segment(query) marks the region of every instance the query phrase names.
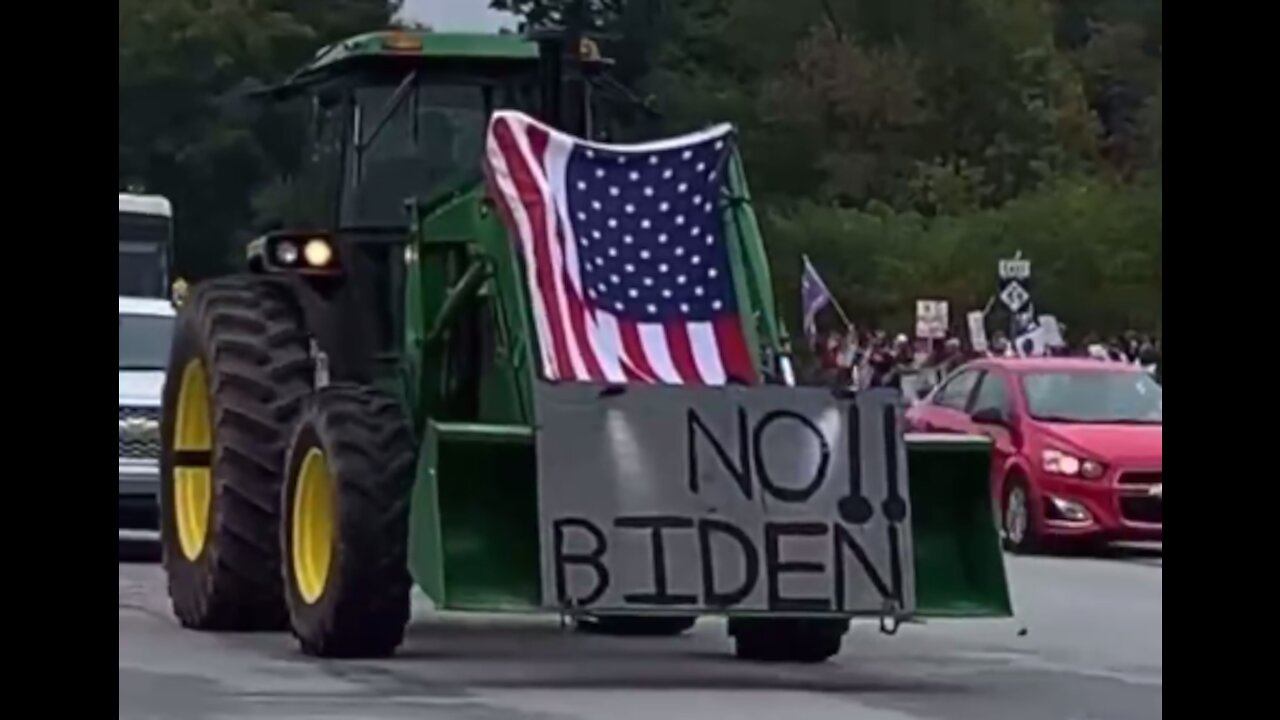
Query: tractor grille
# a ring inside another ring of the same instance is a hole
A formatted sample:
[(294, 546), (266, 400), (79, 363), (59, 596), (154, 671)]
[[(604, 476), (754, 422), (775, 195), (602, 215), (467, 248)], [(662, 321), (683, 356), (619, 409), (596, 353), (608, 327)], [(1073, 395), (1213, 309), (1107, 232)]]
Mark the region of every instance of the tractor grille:
[(119, 458), (124, 459), (158, 459), (160, 455), (160, 435), (159, 428), (160, 412), (159, 408), (128, 407), (119, 407)]
[(1162, 471), (1145, 471), (1143, 472), (1125, 472), (1120, 475), (1118, 479), (1118, 484), (1129, 486), (1150, 486), (1162, 483)]
[(1122, 517), (1127, 521), (1143, 523), (1162, 524), (1162, 516), (1163, 504), (1162, 499), (1156, 497), (1138, 496), (1120, 497), (1120, 509)]

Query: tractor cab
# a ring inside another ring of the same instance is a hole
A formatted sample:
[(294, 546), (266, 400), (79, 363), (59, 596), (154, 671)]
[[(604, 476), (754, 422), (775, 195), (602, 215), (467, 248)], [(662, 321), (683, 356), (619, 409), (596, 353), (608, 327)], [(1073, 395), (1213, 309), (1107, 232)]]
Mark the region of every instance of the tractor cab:
[[(249, 244), (249, 263), (254, 270), (311, 277), (301, 291), (311, 314), (326, 317), (333, 351), (339, 376), (363, 381), (399, 375), (406, 339), (405, 306), (399, 299), (412, 279), (405, 276), (405, 252), (413, 252), (411, 238), (438, 209), (464, 196), (477, 200), (483, 195), (482, 157), (488, 120), (496, 109), (521, 110), (569, 132), (592, 130), (591, 104), (606, 102), (609, 95), (580, 89), (608, 65), (591, 39), (550, 31), (535, 37), (394, 30), (366, 33), (324, 48), (282, 83), (261, 93), (269, 103), (306, 108), (308, 133), (302, 169), (286, 186), (285, 199), (271, 225), (297, 229), (271, 232)], [(472, 409), (479, 401), (474, 376), (492, 350), (497, 329), (483, 299), (458, 305), (465, 329), (450, 347), (457, 357), (442, 361), (470, 379), (448, 384), (461, 405)], [(446, 284), (456, 283), (467, 266), (464, 258), (446, 242), (429, 247)], [(303, 248), (318, 239), (334, 247), (317, 266)]]
[[(479, 186), (487, 120), (496, 108), (520, 108), (534, 113), (540, 105), (540, 44), (515, 35), (488, 35), (396, 30), (366, 33), (324, 48), (285, 81), (257, 95), (272, 105), (306, 112), (307, 136), (300, 173), (287, 180), (282, 201), (268, 224), (277, 228), (250, 243), (248, 253), (251, 270), (282, 275), (293, 284), (308, 317), (315, 317), (319, 344), (329, 355), (336, 379), (367, 381), (398, 376), (405, 339), (405, 254), (419, 219), (431, 208)], [(329, 251), (314, 255), (304, 249), (324, 246)]]
[(283, 83), (266, 92), (273, 101), (303, 100), (308, 107), (310, 128), (303, 169), (293, 188), (285, 224), (296, 227), (320, 227), (338, 230), (403, 233), (411, 224), (405, 201), (428, 198), (478, 181), (486, 122), (494, 108), (512, 107), (533, 110), (538, 101), (538, 45), (519, 37), (396, 31), (368, 33), (325, 48)]
[(263, 92), (268, 100), (278, 102), (302, 100), (308, 107), (309, 131), (304, 166), (291, 194), (288, 217), (279, 218), (285, 225), (372, 231), (402, 230), (411, 225), (405, 202), (412, 199), (428, 202), (479, 182), (485, 130), (495, 108), (524, 111), (570, 133), (593, 135), (599, 129), (594, 114), (618, 104), (617, 93), (591, 89), (610, 64), (593, 40), (561, 31), (542, 33), (531, 38), (508, 34), (493, 35), (396, 30), (367, 33), (325, 48), (281, 84)]

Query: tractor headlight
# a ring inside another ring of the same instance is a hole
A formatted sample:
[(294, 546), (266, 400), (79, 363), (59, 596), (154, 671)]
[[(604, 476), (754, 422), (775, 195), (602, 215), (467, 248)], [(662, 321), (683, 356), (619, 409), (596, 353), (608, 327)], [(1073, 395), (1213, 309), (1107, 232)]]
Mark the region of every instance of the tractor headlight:
[(314, 238), (307, 241), (303, 248), (303, 256), (308, 265), (315, 267), (323, 267), (328, 265), (333, 259), (333, 248), (327, 240), (319, 238)]
[(291, 265), (297, 262), (299, 255), (299, 251), (297, 245), (290, 241), (282, 240), (277, 243), (275, 250), (276, 260), (283, 265)]

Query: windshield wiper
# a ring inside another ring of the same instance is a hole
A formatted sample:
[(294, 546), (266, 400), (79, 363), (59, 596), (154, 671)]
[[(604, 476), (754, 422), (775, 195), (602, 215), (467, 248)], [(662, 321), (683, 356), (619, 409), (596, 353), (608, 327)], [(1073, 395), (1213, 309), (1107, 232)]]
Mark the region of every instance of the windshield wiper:
[(162, 371), (166, 368), (149, 365), (119, 365), (119, 371)]

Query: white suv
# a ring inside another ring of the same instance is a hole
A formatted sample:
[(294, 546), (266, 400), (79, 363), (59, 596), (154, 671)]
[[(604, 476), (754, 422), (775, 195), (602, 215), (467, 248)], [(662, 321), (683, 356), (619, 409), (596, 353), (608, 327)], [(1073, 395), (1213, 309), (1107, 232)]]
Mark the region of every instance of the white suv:
[(175, 311), (168, 300), (120, 296), (119, 301), (119, 540), (153, 540), (159, 537), (159, 514), (158, 510), (161, 398), (174, 324)]

